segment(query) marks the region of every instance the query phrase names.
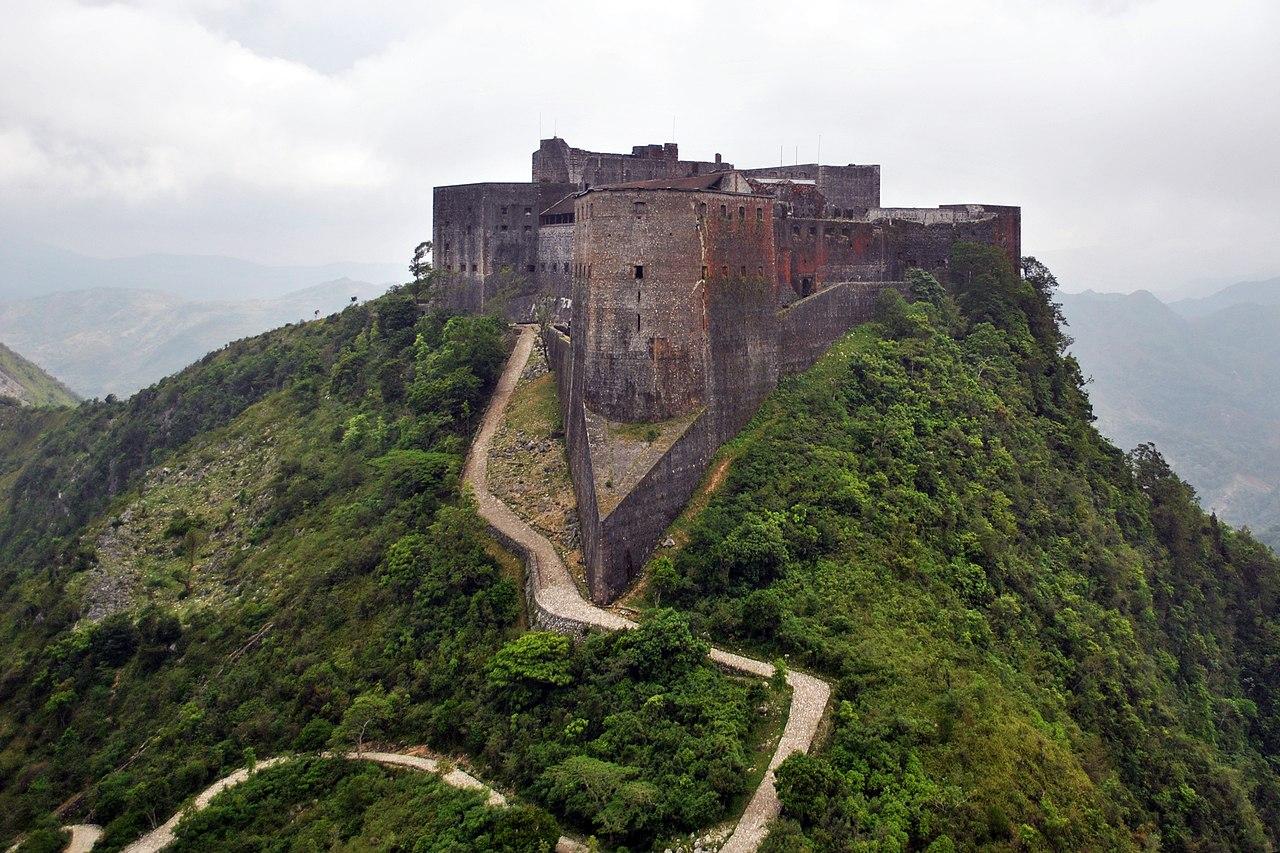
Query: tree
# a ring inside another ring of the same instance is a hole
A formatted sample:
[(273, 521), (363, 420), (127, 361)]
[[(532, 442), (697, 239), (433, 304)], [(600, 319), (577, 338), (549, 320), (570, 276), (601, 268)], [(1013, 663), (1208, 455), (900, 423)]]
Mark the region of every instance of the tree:
[(398, 710), (403, 703), (404, 697), (398, 693), (386, 693), (380, 686), (358, 696), (346, 710), (330, 741), (335, 745), (354, 745), (357, 756), (363, 754), (363, 744), (366, 737), (376, 737), (385, 734), (387, 724), (397, 716)]
[(548, 632), (529, 632), (504, 646), (494, 656), (489, 666), (488, 679), (493, 687), (503, 688), (518, 684), (563, 687), (573, 682), (569, 668), (570, 639), (564, 635)]
[(710, 648), (708, 643), (693, 636), (687, 617), (671, 609), (664, 608), (655, 611), (635, 629), (624, 634), (618, 641), (618, 647), (622, 658), (639, 677), (654, 681), (674, 679), (689, 672), (705, 658)]
[(537, 341), (545, 362), (548, 368), (552, 367), (549, 350), (547, 344), (547, 337), (550, 333), (555, 314), (558, 298), (550, 294), (545, 294), (534, 300), (532, 307), (532, 320), (539, 326), (539, 333)]
[(432, 264), (429, 259), (432, 255), (433, 245), (432, 241), (424, 241), (416, 246), (413, 255), (409, 268), (415, 282), (421, 282), (428, 278), (432, 270)]

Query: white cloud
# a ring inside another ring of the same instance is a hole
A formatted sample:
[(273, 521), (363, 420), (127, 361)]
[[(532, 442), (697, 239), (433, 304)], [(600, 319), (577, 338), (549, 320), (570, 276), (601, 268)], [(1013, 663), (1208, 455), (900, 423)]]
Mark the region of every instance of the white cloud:
[(1190, 0), (1018, 2), (1002, 0), (778, 4), (658, 2), (626, 7), (586, 2), (431, 4), (321, 0), (170, 0), (89, 6), (56, 0), (7, 11), (0, 70), (0, 226), (106, 255), (155, 250), (233, 253), (265, 260), (398, 259), (429, 229), (431, 185), (458, 181), (526, 178), (539, 124), (581, 146), (614, 149), (669, 138), (673, 114), (682, 151), (748, 165), (814, 155), (820, 133), (825, 161), (882, 163), (887, 202), (1001, 201), (1025, 206), (1025, 248), (1058, 265), (1061, 279), (1076, 287), (1140, 285), (1167, 290), (1188, 280), (1280, 273), (1273, 208), (1279, 189), (1271, 148), (1280, 131), (1280, 6), (1259, 0), (1206, 4)]

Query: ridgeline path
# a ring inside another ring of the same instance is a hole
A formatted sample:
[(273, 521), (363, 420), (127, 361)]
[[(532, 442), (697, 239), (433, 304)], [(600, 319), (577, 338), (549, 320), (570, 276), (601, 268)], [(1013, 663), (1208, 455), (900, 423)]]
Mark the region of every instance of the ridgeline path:
[[(487, 481), (488, 459), (494, 437), (533, 348), (538, 331), (537, 326), (525, 325), (501, 376), (469, 454), (464, 470), (464, 481), (472, 490), (480, 514), (500, 537), (519, 548), (525, 555), (533, 600), (532, 605), (548, 624), (596, 628), (611, 631), (635, 628), (637, 623), (585, 601), (551, 542), (535, 530), (489, 490)], [(767, 834), (767, 823), (779, 815), (780, 807), (774, 784), (774, 770), (790, 753), (809, 750), (831, 693), (827, 682), (805, 673), (791, 671), (786, 674), (793, 695), (787, 723), (762, 781), (750, 799), (733, 832), (721, 849), (722, 853), (745, 853), (756, 850)], [(719, 666), (767, 679), (775, 671), (772, 664), (714, 648), (708, 655)]]
[[(538, 328), (524, 326), (492, 397), (464, 468), (464, 481), (471, 487), (481, 515), (500, 536), (525, 552), (535, 608), (552, 623), (613, 631), (635, 628), (637, 623), (585, 601), (551, 542), (536, 531), (489, 491), (487, 484), (488, 455), (496, 431), (530, 355)], [(804, 673), (789, 671), (786, 678), (793, 692), (788, 720), (765, 775), (721, 850), (725, 853), (749, 853), (756, 850), (767, 835), (767, 823), (779, 814), (780, 806), (774, 785), (773, 771), (790, 753), (808, 751), (828, 701), (831, 689), (825, 681)], [(212, 783), (165, 823), (128, 845), (123, 853), (157, 853), (174, 841), (174, 830), (184, 815), (205, 809), (216, 795), (246, 780), (253, 773), (295, 757), (279, 756), (258, 762), (252, 770), (244, 767)], [(344, 757), (439, 774), (442, 765), (437, 759), (409, 754), (365, 751), (347, 753)], [(763, 678), (772, 677), (774, 665), (713, 647), (708, 657), (719, 666)], [(508, 803), (505, 796), (463, 771), (454, 768), (441, 776), (444, 782), (455, 787), (487, 792), (488, 805), (500, 808)], [(87, 853), (102, 834), (102, 829), (90, 823), (62, 827), (72, 834), (66, 853)], [(557, 843), (557, 853), (577, 853), (587, 848), (564, 836)]]

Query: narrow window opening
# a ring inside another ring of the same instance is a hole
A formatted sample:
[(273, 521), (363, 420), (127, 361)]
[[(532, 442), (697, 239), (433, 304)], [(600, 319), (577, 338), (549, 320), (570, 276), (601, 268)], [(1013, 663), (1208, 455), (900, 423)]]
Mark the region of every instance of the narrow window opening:
[(634, 278), (637, 280), (642, 280), (644, 277), (644, 265), (634, 265)]
[(720, 214), (722, 218), (727, 218), (728, 214), (726, 205), (720, 205)]
[(636, 331), (639, 332), (640, 328), (641, 318), (639, 312), (636, 315)]
[(525, 207), (524, 210), (524, 215), (527, 216), (531, 216), (532, 210), (530, 207)]
[(722, 265), (721, 276), (727, 278), (728, 274), (728, 269), (727, 265)]
[(763, 222), (763, 208), (757, 206), (756, 211), (756, 218), (757, 222)]
[(740, 222), (745, 220), (745, 206), (739, 206), (738, 211), (738, 216)]
[(708, 276), (708, 268), (705, 264), (701, 268), (701, 279), (706, 280)]

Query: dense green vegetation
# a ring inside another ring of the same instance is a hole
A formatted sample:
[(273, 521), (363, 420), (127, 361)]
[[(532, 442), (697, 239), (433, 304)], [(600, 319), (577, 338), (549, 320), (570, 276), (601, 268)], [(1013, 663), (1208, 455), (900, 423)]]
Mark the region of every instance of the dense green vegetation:
[(1138, 848), (1264, 850), (1280, 845), (1280, 566), (1264, 547), (1201, 512), (1191, 491), (1149, 446), (1125, 456), (1098, 436), (1050, 296), (1053, 276), (1031, 260), (1024, 280), (993, 250), (958, 244), (947, 288), (917, 274), (918, 303), (886, 298), (878, 322), (853, 332), (808, 373), (785, 382), (726, 453), (735, 459), (725, 482), (688, 525), (689, 542), (674, 559), (656, 560), (653, 583), (662, 600), (691, 610), (696, 628), (826, 674), (836, 684), (833, 732), (814, 755), (790, 757), (777, 773), (784, 812), (770, 849), (1111, 849)]
[(219, 794), (206, 809), (181, 821), (171, 851), (246, 851), (352, 849), (413, 850), (422, 853), (452, 853), (470, 848), (513, 853), (553, 849), (559, 834), (554, 822), (543, 812), (528, 806), (488, 808), (481, 793), (451, 788), (430, 774), (388, 770), (369, 763), (308, 757), (261, 770), (240, 785)]
[(33, 406), (70, 406), (78, 400), (75, 394), (61, 382), (35, 364), (4, 345), (0, 343), (0, 398), (7, 397)]
[[(682, 617), (659, 613), (637, 632), (574, 644), (553, 635), (521, 634), (520, 566), (491, 541), (458, 483), (465, 447), (506, 353), (503, 325), (493, 318), (422, 314), (412, 286), (329, 318), (238, 342), (127, 400), (90, 401), (67, 413), (8, 411), (0, 425), (0, 484), (5, 485), (0, 548), (0, 846), (25, 829), (56, 827), (55, 809), (105, 825), (101, 850), (116, 849), (168, 817), (192, 793), (256, 756), (372, 744), (419, 745), (468, 756), (479, 775), (554, 813), (567, 827), (634, 847), (726, 817), (745, 789), (763, 725), (764, 686), (731, 678), (709, 665)], [(462, 807), (425, 789), (390, 786), (386, 802), (340, 824), (353, 840), (417, 802)], [(473, 848), (492, 819), (470, 815)], [(105, 619), (84, 618), (96, 606)]]

